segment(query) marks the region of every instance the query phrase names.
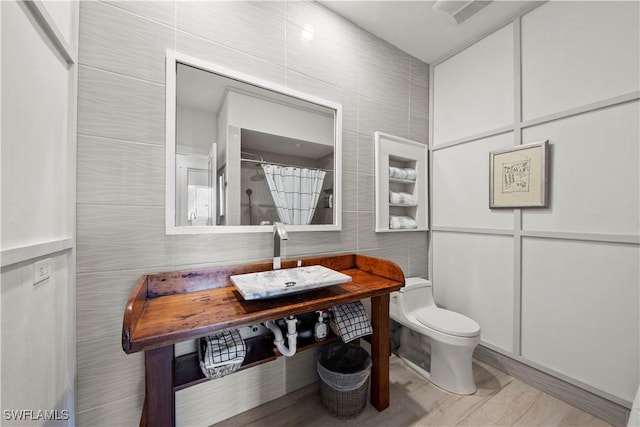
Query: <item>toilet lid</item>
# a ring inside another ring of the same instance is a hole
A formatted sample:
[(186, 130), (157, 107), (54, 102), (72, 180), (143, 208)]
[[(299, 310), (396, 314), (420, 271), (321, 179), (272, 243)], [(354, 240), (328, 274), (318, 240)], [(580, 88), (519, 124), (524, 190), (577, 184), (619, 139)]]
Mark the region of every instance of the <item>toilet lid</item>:
[(417, 320), (424, 325), (440, 332), (454, 336), (465, 337), (470, 337), (477, 336), (480, 331), (480, 327), (478, 323), (471, 319), (461, 314), (448, 310), (435, 307), (421, 309), (416, 311)]

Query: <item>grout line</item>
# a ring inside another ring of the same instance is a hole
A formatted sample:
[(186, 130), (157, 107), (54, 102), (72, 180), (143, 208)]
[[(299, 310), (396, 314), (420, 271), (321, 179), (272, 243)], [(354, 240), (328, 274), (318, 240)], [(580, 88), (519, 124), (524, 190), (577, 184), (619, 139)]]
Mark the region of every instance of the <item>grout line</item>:
[[(172, 28), (171, 25), (151, 17), (137, 13), (133, 11), (129, 10), (118, 5), (121, 1), (107, 2), (104, 0), (99, 0), (98, 2), (103, 5), (109, 7), (114, 8), (123, 13), (131, 15), (137, 18), (149, 21), (163, 26), (168, 28)], [(176, 11), (177, 9), (177, 1), (175, 5), (174, 16), (174, 29), (177, 25)]]
[(104, 136), (82, 132), (77, 132), (77, 138), (85, 138), (100, 139), (117, 143), (121, 143), (132, 144), (155, 148), (164, 150), (164, 142), (160, 144), (156, 144), (147, 142), (136, 141), (132, 140)]
[(165, 82), (159, 82), (146, 79), (114, 71), (94, 66), (83, 63), (79, 63), (80, 68), (84, 68), (90, 70), (97, 71), (129, 79), (145, 83), (152, 84), (164, 88), (165, 86)]

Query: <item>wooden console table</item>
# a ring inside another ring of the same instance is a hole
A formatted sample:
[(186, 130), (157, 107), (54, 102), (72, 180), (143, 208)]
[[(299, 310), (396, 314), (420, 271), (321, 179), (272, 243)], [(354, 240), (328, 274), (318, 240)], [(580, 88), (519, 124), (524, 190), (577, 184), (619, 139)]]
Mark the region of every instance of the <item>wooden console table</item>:
[[(400, 289), (404, 283), (403, 271), (395, 264), (386, 260), (355, 254), (302, 259), (302, 265), (322, 265), (351, 276), (351, 282), (281, 298), (245, 301), (229, 280), (230, 275), (270, 270), (272, 266), (270, 262), (145, 275), (137, 283), (125, 307), (121, 345), (126, 353), (145, 352), (145, 399), (140, 426), (175, 426), (175, 391), (209, 380), (200, 371), (197, 352), (175, 358), (174, 343), (191, 340), (220, 331), (306, 313), (371, 297), (372, 324), (374, 332), (371, 339), (372, 366), (371, 377), (371, 403), (379, 412), (389, 406), (389, 294)], [(248, 353), (240, 370), (273, 360), (278, 356), (271, 338), (256, 337), (246, 341)], [(324, 343), (298, 341), (298, 352)], [(282, 268), (294, 268), (297, 260), (290, 260), (282, 262)]]

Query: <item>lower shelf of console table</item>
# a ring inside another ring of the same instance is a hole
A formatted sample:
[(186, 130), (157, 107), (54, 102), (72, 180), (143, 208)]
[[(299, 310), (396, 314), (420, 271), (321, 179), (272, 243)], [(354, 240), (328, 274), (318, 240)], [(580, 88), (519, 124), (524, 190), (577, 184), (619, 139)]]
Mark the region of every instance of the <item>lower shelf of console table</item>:
[[(203, 374), (199, 364), (199, 356), (198, 352), (192, 352), (175, 358), (173, 381), (173, 387), (174, 391), (180, 390), (211, 380)], [(236, 372), (275, 360), (281, 356), (277, 350), (273, 348), (273, 343), (274, 337), (271, 335), (263, 335), (245, 339), (246, 354), (244, 362)], [(336, 335), (332, 334), (322, 341), (317, 341), (313, 338), (298, 338), (297, 343), (297, 353), (314, 348), (340, 340)]]

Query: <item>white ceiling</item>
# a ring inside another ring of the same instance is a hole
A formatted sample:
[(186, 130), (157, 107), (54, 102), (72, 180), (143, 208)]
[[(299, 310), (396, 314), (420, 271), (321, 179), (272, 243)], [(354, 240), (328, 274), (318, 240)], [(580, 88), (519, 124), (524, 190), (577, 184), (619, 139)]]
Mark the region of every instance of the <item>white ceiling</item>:
[(433, 1), (421, 0), (408, 1), (398, 0), (377, 1), (365, 0), (317, 0), (324, 6), (343, 16), (357, 25), (427, 63), (435, 63), (502, 25), (522, 11), (530, 8), (541, 1), (494, 1), (469, 19), (458, 26), (453, 18), (441, 12), (432, 10)]

